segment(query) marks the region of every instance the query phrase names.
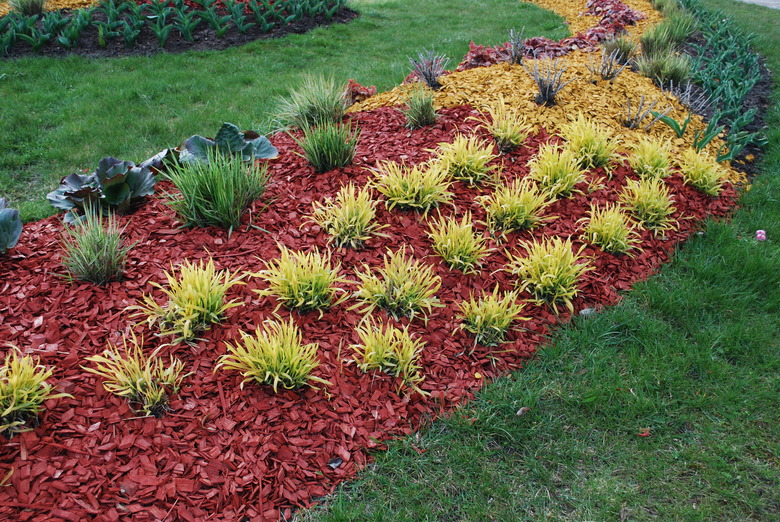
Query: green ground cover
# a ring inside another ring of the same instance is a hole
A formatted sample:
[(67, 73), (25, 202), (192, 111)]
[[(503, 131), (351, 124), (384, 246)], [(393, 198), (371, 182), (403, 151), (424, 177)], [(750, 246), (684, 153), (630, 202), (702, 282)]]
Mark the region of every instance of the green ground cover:
[(520, 4), (515, 0), (488, 0), (480, 2), (461, 0), (392, 1), (388, 0), (358, 0), (350, 4), (362, 14), (353, 22), (274, 40), (258, 41), (248, 45), (219, 52), (196, 52), (116, 59), (89, 59), (73, 56), (66, 59), (32, 58), (0, 62), (0, 144), (0, 195), (8, 198), (11, 206), (20, 210), (25, 221), (39, 219), (54, 213), (44, 195), (56, 187), (60, 177), (81, 169), (93, 170), (101, 157), (112, 156), (138, 162), (195, 134), (203, 134), (227, 121), (244, 128), (261, 128), (275, 107), (278, 96), (287, 94), (290, 87), (297, 86), (305, 73), (324, 73), (344, 81), (350, 77), (365, 85), (376, 85), (380, 92), (399, 84), (411, 69), (407, 57), (426, 47), (451, 57), (454, 66), (467, 51), (469, 40), (491, 45), (506, 42), (510, 28), (526, 27), (526, 34), (543, 35), (558, 39), (568, 34), (561, 18), (529, 4)]

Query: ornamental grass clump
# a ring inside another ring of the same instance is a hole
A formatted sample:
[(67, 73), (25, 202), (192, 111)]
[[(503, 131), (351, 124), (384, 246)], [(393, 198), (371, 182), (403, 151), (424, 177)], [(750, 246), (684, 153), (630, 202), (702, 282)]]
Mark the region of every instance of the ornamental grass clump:
[(386, 207), (391, 210), (397, 206), (402, 209), (420, 211), (425, 214), (440, 204), (449, 203), (453, 196), (449, 189), (451, 183), (447, 172), (440, 164), (433, 162), (417, 165), (410, 168), (402, 164), (389, 161), (377, 163), (377, 174), (373, 184), (377, 191), (386, 197)]
[(179, 191), (180, 195), (166, 194), (169, 200), (168, 204), (186, 225), (200, 227), (215, 226), (232, 231), (240, 226), (241, 217), (254, 201), (260, 198), (265, 192), (269, 182), (269, 176), (266, 165), (243, 162), (239, 156), (230, 155), (209, 151), (207, 162), (189, 162), (172, 165), (167, 175)]
[(365, 186), (359, 190), (350, 182), (347, 186), (342, 186), (334, 199), (328, 197), (323, 203), (313, 202), (313, 212), (310, 219), (319, 225), (329, 236), (328, 241), (333, 243), (338, 247), (347, 246), (359, 250), (369, 238), (375, 235), (384, 236), (377, 231), (387, 226), (375, 222), (377, 201), (373, 199), (370, 187)]
[[(413, 318), (420, 314), (430, 313), (434, 307), (442, 306), (436, 295), (441, 286), (441, 278), (436, 274), (433, 266), (422, 264), (406, 255), (406, 247), (402, 246), (399, 250), (384, 255), (384, 266), (375, 273), (366, 265), (358, 272), (359, 284), (355, 296), (365, 303), (361, 313), (369, 313), (379, 307), (396, 319), (403, 317)], [(358, 308), (359, 304), (351, 308)]]
[(133, 332), (129, 337), (123, 336), (123, 350), (109, 342), (108, 347), (101, 355), (90, 356), (86, 360), (95, 364), (94, 368), (82, 367), (88, 372), (98, 375), (103, 378), (103, 387), (108, 391), (129, 401), (133, 410), (147, 416), (161, 417), (168, 410), (168, 398), (178, 392), (186, 375), (182, 375), (185, 363), (171, 355), (167, 365), (159, 355), (162, 346), (153, 351), (149, 356), (145, 355), (143, 349), (143, 338), (138, 339)]
[(574, 152), (576, 156), (581, 169), (609, 168), (610, 164), (617, 156), (618, 140), (613, 138), (610, 132), (591, 120), (584, 117), (580, 112), (576, 119), (562, 126), (561, 134), (568, 141), (568, 148)]
[(489, 166), (490, 162), (498, 157), (493, 154), (493, 146), (475, 136), (467, 137), (458, 134), (451, 143), (439, 143), (437, 151), (438, 155), (436, 159), (442, 165), (443, 169), (453, 177), (470, 185), (478, 185), (490, 177), (496, 166)]
[(594, 269), (586, 263), (579, 263), (583, 259), (580, 255), (585, 247), (583, 244), (578, 251), (574, 253), (572, 243), (570, 239), (563, 240), (558, 236), (524, 244), (527, 256), (523, 257), (509, 255), (508, 271), (518, 277), (518, 290), (522, 291), (527, 289), (538, 303), (548, 303), (558, 314), (558, 304), (562, 303), (570, 312), (574, 311), (572, 300), (578, 293), (577, 285), (580, 278), (585, 272)]
[(631, 60), (636, 53), (636, 44), (625, 36), (617, 38), (610, 38), (601, 43), (602, 54), (608, 56), (613, 56), (618, 63), (625, 65), (629, 64)]
[(322, 254), (316, 249), (310, 252), (292, 252), (280, 244), (280, 257), (269, 261), (265, 261), (265, 269), (250, 275), (261, 278), (267, 282), (268, 288), (264, 290), (254, 290), (261, 296), (275, 296), (280, 304), (291, 310), (296, 310), (302, 313), (318, 309), (321, 317), (323, 311), (342, 302), (347, 298), (346, 291), (334, 285), (347, 282), (345, 278), (339, 276), (340, 264), (333, 265), (329, 254)]
[(516, 180), (507, 185), (499, 185), (491, 195), (477, 199), (486, 211), (487, 225), (491, 233), (503, 236), (507, 233), (518, 230), (530, 229), (554, 217), (544, 217), (543, 214), (552, 202), (546, 192), (542, 192), (531, 180), (525, 178), (521, 180)]
[(523, 67), (537, 85), (538, 93), (534, 100), (537, 105), (543, 105), (549, 107), (556, 105), (556, 97), (565, 86), (574, 81), (574, 77), (564, 82), (563, 75), (567, 69), (562, 60), (536, 60), (531, 70), (523, 63)]
[(293, 89), (289, 96), (280, 100), (277, 112), (277, 118), (283, 127), (305, 128), (316, 126), (323, 123), (340, 123), (348, 106), (346, 84), (339, 83), (332, 77), (306, 75), (299, 88)]
[(437, 54), (432, 50), (424, 50), (418, 52), (417, 59), (409, 58), (410, 63), (413, 69), (412, 72), (418, 79), (429, 87), (434, 90), (439, 90), (442, 86), (439, 79), (444, 73), (449, 60), (446, 56)]
[(525, 118), (518, 109), (505, 102), (504, 97), (500, 94), (496, 104), (487, 108), (486, 113), (481, 113), (481, 118), (469, 117), (481, 123), (481, 127), (490, 133), (493, 137), (500, 153), (507, 154), (521, 145), (532, 132), (533, 127), (527, 124)]
[(460, 311), (459, 318), (461, 322), (460, 327), (474, 336), (474, 344), (490, 347), (506, 342), (506, 336), (513, 322), (520, 320), (530, 320), (520, 316), (525, 304), (518, 302), (519, 294), (517, 290), (500, 294), (497, 284), (492, 293), (482, 295), (478, 300), (472, 295), (470, 299), (459, 304)]
[(621, 195), (621, 201), (637, 220), (646, 228), (653, 231), (654, 235), (663, 234), (667, 230), (676, 228), (676, 222), (671, 216), (677, 210), (673, 205), (673, 198), (662, 179), (648, 178), (637, 181), (629, 179)]
[(120, 279), (124, 273), (127, 260), (127, 254), (133, 246), (127, 244), (122, 237), (123, 229), (120, 228), (114, 215), (108, 214), (105, 226), (99, 213), (89, 210), (82, 218), (69, 225), (64, 226), (62, 238), (62, 245), (64, 252), (62, 258), (62, 263), (67, 270), (70, 279), (87, 281), (102, 285), (114, 280)]
[(252, 381), (272, 387), (277, 394), (280, 386), (284, 389), (297, 389), (315, 382), (328, 386), (330, 382), (311, 374), (320, 364), (317, 358), (317, 343), (303, 344), (300, 331), (290, 317), (288, 322), (268, 320), (256, 329), (254, 336), (240, 331), (241, 341), (234, 344), (226, 343), (227, 353), (220, 358), (215, 370), (221, 369), (238, 371), (244, 378), (240, 385), (242, 389), (245, 383)]
[(421, 339), (414, 339), (409, 332), (408, 325), (401, 328), (385, 324), (370, 317), (366, 317), (355, 329), (360, 339), (360, 344), (352, 345), (357, 357), (356, 361), (359, 369), (364, 372), (378, 370), (401, 379), (401, 386), (407, 386), (420, 393), (425, 394), (418, 386), (424, 379), (419, 361), (425, 344)]
[(531, 160), (529, 178), (537, 183), (541, 190), (546, 192), (550, 198), (567, 197), (576, 191), (575, 186), (586, 180), (585, 174), (581, 167), (576, 151), (569, 147), (563, 147), (553, 144), (546, 144), (539, 147), (537, 155)]
[(54, 393), (51, 385), (46, 382), (52, 375), (53, 370), (45, 367), (28, 355), (22, 356), (19, 349), (12, 346), (7, 353), (0, 369), (0, 433), (9, 438), (16, 433), (29, 430), (37, 424), (37, 417), (47, 400), (64, 397), (73, 397), (65, 393)]
[(302, 156), (306, 158), (310, 164), (317, 172), (322, 173), (337, 168), (344, 167), (352, 163), (356, 152), (359, 135), (359, 129), (353, 129), (351, 122), (345, 124), (328, 122), (324, 122), (316, 126), (308, 126), (303, 128), (303, 139), (293, 138), (303, 151)]
[(692, 73), (692, 65), (690, 60), (687, 55), (679, 54), (673, 51), (668, 51), (647, 55), (643, 54), (635, 60), (636, 69), (641, 74), (651, 79), (659, 86), (664, 89), (671, 88), (672, 85), (680, 85), (688, 81)]
[(418, 129), (435, 123), (437, 116), (434, 103), (434, 97), (433, 93), (420, 86), (410, 94), (404, 98), (405, 106), (402, 111), (406, 119), (406, 126), (412, 129)]
[(596, 205), (591, 205), (588, 217), (583, 219), (586, 223), (583, 229), (583, 237), (587, 242), (599, 247), (606, 252), (622, 254), (635, 247), (639, 242), (639, 235), (628, 217), (618, 205), (607, 205), (602, 208)]
[(151, 295), (144, 295), (141, 303), (127, 308), (136, 311), (135, 316), (144, 317), (150, 326), (160, 326), (160, 335), (176, 335), (174, 342), (195, 340), (196, 336), (209, 328), (211, 324), (219, 322), (228, 309), (241, 305), (235, 300), (226, 302), (225, 297), (228, 290), (235, 285), (244, 284), (241, 280), (243, 276), (238, 276), (227, 271), (217, 271), (211, 258), (204, 264), (202, 260), (195, 264), (186, 261), (180, 265), (178, 277), (173, 273), (165, 272), (168, 289), (155, 282), (150, 283), (162, 291), (168, 299), (164, 305), (159, 305)]
[(697, 152), (692, 149), (686, 149), (676, 161), (680, 169), (685, 183), (691, 185), (701, 192), (711, 196), (717, 196), (719, 193), (726, 178), (726, 174), (716, 160), (703, 153)]
[(671, 174), (670, 167), (671, 146), (669, 142), (642, 138), (633, 148), (632, 152), (629, 157), (629, 164), (633, 168), (636, 175), (643, 179), (651, 178), (656, 179), (665, 178)]
[(45, 5), (48, 0), (9, 0), (8, 4), (11, 11), (18, 13), (25, 17), (30, 17), (43, 14)]
[(430, 224), (428, 234), (432, 241), (434, 251), (441, 256), (450, 269), (460, 270), (465, 273), (477, 273), (482, 259), (490, 252), (486, 244), (486, 240), (483, 236), (475, 235), (471, 212), (466, 212), (460, 221), (454, 218), (442, 218)]

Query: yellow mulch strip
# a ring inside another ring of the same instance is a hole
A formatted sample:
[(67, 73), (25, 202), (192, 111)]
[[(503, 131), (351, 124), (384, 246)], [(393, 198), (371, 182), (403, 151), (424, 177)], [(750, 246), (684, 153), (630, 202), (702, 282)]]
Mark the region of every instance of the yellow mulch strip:
[[(532, 3), (560, 15), (567, 21), (570, 32), (572, 36), (591, 28), (598, 23), (599, 18), (594, 16), (579, 16), (587, 10), (585, 0), (524, 0), (528, 3)], [(660, 21), (663, 17), (658, 11), (654, 10), (651, 3), (646, 0), (620, 0), (626, 5), (632, 9), (646, 14), (647, 18), (639, 21), (633, 26), (627, 26), (628, 33), (634, 40), (638, 40), (638, 36), (643, 33), (646, 28)]]
[[(48, 0), (44, 7), (46, 11), (66, 8), (71, 9), (84, 8), (97, 3), (97, 0)], [(0, 16), (6, 15), (10, 10), (9, 2), (0, 2)]]

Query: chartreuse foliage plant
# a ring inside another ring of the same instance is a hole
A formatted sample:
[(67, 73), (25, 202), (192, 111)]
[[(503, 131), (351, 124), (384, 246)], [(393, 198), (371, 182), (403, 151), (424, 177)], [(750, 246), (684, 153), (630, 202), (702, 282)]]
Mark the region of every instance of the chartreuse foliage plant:
[(509, 255), (508, 271), (519, 278), (517, 282), (519, 291), (528, 290), (538, 303), (546, 302), (558, 313), (558, 304), (563, 304), (570, 312), (574, 311), (572, 300), (578, 293), (577, 285), (580, 278), (585, 272), (593, 268), (586, 263), (582, 263), (581, 254), (586, 245), (582, 245), (578, 251), (574, 252), (572, 243), (570, 239), (563, 240), (557, 236), (539, 241), (535, 240), (524, 245), (526, 256), (515, 256)]
[(661, 141), (652, 139), (642, 138), (633, 148), (632, 152), (629, 157), (629, 164), (640, 178), (651, 178), (658, 179), (667, 177), (671, 174), (670, 169), (671, 163), (670, 159), (671, 153), (671, 144), (667, 141)]
[(166, 174), (178, 190), (180, 194), (167, 194), (168, 204), (187, 226), (215, 226), (232, 231), (240, 226), (242, 216), (255, 200), (259, 199), (265, 192), (269, 182), (267, 167), (254, 162), (246, 163), (237, 155), (222, 154), (212, 150), (207, 153), (208, 161), (189, 162), (172, 165)]
[(401, 386), (407, 386), (422, 394), (427, 394), (418, 387), (424, 379), (419, 361), (425, 344), (420, 338), (414, 339), (409, 331), (408, 325), (401, 328), (385, 324), (368, 316), (355, 328), (361, 343), (352, 346), (356, 354), (358, 368), (364, 372), (379, 370), (385, 373), (399, 377), (401, 381)]
[(346, 83), (337, 82), (333, 77), (320, 75), (306, 75), (298, 89), (292, 89), (289, 96), (280, 100), (277, 112), (277, 117), (282, 126), (304, 129), (326, 123), (340, 123), (348, 106), (346, 91)]
[(294, 138), (303, 151), (303, 155), (317, 172), (325, 172), (351, 164), (355, 156), (359, 135), (359, 130), (353, 128), (351, 123), (334, 123), (327, 121), (314, 126), (304, 126), (302, 139)]
[(600, 248), (606, 252), (615, 253), (626, 253), (640, 243), (639, 235), (630, 219), (617, 204), (603, 206), (591, 205), (588, 217), (584, 218), (583, 236), (586, 241)]
[(273, 388), (277, 394), (280, 386), (284, 389), (297, 389), (315, 382), (328, 386), (330, 382), (311, 374), (320, 364), (317, 358), (317, 343), (303, 344), (300, 331), (291, 318), (287, 322), (270, 320), (266, 321), (251, 335), (240, 331), (241, 341), (234, 344), (226, 343), (227, 353), (220, 358), (215, 370), (221, 369), (238, 371), (244, 378), (241, 384), (242, 390), (245, 383), (253, 381)]
[(719, 194), (725, 179), (725, 173), (717, 161), (704, 153), (698, 152), (692, 149), (686, 149), (676, 160), (682, 174), (685, 183), (691, 185), (701, 192), (711, 196), (716, 196)]
[(144, 295), (142, 302), (128, 308), (136, 311), (135, 316), (145, 316), (149, 326), (159, 325), (162, 335), (176, 335), (175, 342), (194, 340), (198, 334), (208, 329), (211, 324), (219, 322), (228, 309), (241, 305), (235, 300), (226, 302), (225, 298), (228, 290), (235, 285), (244, 284), (241, 280), (243, 276), (238, 276), (227, 271), (217, 271), (211, 258), (204, 264), (202, 260), (195, 264), (187, 260), (179, 266), (178, 276), (173, 272), (166, 272), (167, 288), (155, 282), (150, 283), (155, 287), (161, 290), (168, 299), (166, 303), (160, 306), (151, 295)]
[[(433, 266), (422, 264), (407, 256), (405, 245), (394, 252), (388, 252), (384, 257), (384, 266), (375, 273), (365, 264), (363, 270), (357, 272), (359, 283), (355, 296), (363, 302), (362, 313), (369, 313), (376, 308), (381, 308), (396, 319), (403, 317), (413, 318), (421, 314), (425, 317), (434, 307), (441, 306), (435, 293), (441, 288), (441, 278), (436, 274)], [(353, 308), (362, 306), (358, 303)]]
[(21, 234), (23, 226), (19, 210), (8, 208), (6, 198), (0, 198), (0, 254), (16, 246)]
[(377, 173), (373, 183), (376, 190), (386, 197), (386, 207), (391, 210), (397, 206), (402, 209), (420, 211), (424, 214), (441, 204), (450, 202), (453, 194), (448, 190), (451, 184), (448, 173), (441, 164), (434, 162), (425, 163), (411, 167), (391, 161), (377, 163)]
[(10, 347), (0, 368), (0, 433), (10, 438), (16, 433), (29, 430), (42, 409), (45, 401), (52, 399), (72, 396), (64, 393), (54, 393), (52, 386), (46, 382), (52, 375), (53, 371), (42, 366), (29, 355), (22, 356), (20, 350), (15, 347)]
[(474, 336), (474, 344), (490, 347), (503, 343), (512, 323), (518, 320), (529, 320), (520, 316), (524, 307), (524, 303), (518, 303), (519, 294), (517, 290), (504, 293), (500, 293), (497, 284), (492, 293), (483, 295), (477, 299), (472, 295), (470, 299), (464, 301), (459, 305), (460, 311), (459, 318), (461, 322), (460, 327)]
[(149, 356), (145, 355), (143, 349), (143, 338), (138, 338), (132, 332), (129, 337), (123, 336), (122, 349), (109, 342), (108, 347), (101, 355), (90, 356), (86, 360), (95, 364), (95, 367), (83, 367), (87, 371), (104, 378), (103, 385), (106, 390), (128, 400), (133, 407), (137, 405), (137, 411), (149, 416), (161, 417), (164, 412), (168, 411), (168, 397), (178, 392), (186, 375), (183, 375), (184, 363), (171, 355), (168, 365), (159, 355), (162, 346), (153, 351)]
[(520, 146), (533, 131), (533, 127), (528, 124), (518, 108), (513, 106), (505, 101), (502, 95), (499, 95), (497, 102), (492, 106), (487, 107), (481, 118), (471, 118), (481, 122), (481, 126), (492, 135), (499, 150), (502, 154), (508, 153)]
[(485, 208), (488, 228), (492, 234), (498, 234), (503, 236), (507, 233), (518, 230), (529, 229), (555, 217), (542, 215), (552, 202), (548, 197), (547, 193), (542, 191), (535, 183), (525, 178), (497, 186), (491, 195), (479, 198), (479, 202)]
[(126, 243), (122, 236), (123, 230), (119, 227), (116, 217), (109, 213), (105, 225), (100, 215), (94, 212), (87, 212), (82, 219), (70, 225), (65, 225), (62, 237), (62, 245), (64, 252), (62, 258), (62, 262), (72, 279), (87, 281), (102, 285), (114, 280), (120, 279), (124, 273), (128, 254), (132, 246)]
[(455, 217), (447, 218), (442, 218), (429, 224), (428, 236), (432, 239), (434, 251), (443, 258), (444, 262), (452, 269), (460, 270), (465, 273), (477, 273), (482, 259), (491, 251), (487, 247), (485, 237), (475, 234), (472, 215), (467, 211), (459, 222)]
[(313, 214), (309, 218), (319, 225), (329, 236), (329, 241), (339, 247), (347, 246), (356, 249), (362, 248), (365, 242), (373, 236), (382, 236), (381, 229), (387, 226), (376, 222), (376, 207), (378, 203), (372, 196), (372, 191), (369, 186), (365, 186), (359, 190), (351, 182), (347, 185), (341, 187), (335, 198), (328, 198), (323, 202), (313, 202)]
[(567, 197), (576, 191), (575, 186), (586, 180), (585, 174), (581, 167), (576, 151), (569, 147), (563, 147), (553, 144), (546, 144), (539, 147), (538, 152), (530, 162), (530, 172), (528, 177), (536, 182), (542, 191), (546, 192), (550, 198)]
[(344, 301), (347, 297), (346, 291), (335, 284), (348, 282), (345, 278), (339, 276), (340, 264), (333, 265), (329, 254), (323, 254), (318, 250), (307, 252), (294, 252), (280, 245), (280, 257), (265, 262), (265, 269), (250, 275), (264, 279), (269, 287), (264, 290), (255, 290), (260, 296), (275, 296), (280, 303), (291, 310), (296, 310), (302, 313), (317, 309), (322, 316), (323, 311)]
[(628, 179), (621, 196), (621, 201), (638, 221), (646, 228), (653, 231), (654, 235), (663, 234), (667, 230), (676, 228), (676, 223), (672, 216), (676, 209), (673, 205), (673, 198), (662, 179), (648, 178), (637, 181)]
[(579, 113), (576, 119), (562, 126), (562, 136), (568, 141), (568, 146), (576, 155), (580, 168), (585, 169), (592, 169), (601, 167), (608, 168), (610, 164), (617, 156), (617, 149), (620, 141), (613, 138), (610, 132), (596, 123)]
[(434, 102), (434, 97), (433, 92), (427, 90), (421, 85), (420, 85), (404, 98), (405, 107), (402, 110), (407, 121), (406, 126), (412, 129), (418, 129), (435, 123), (437, 117)]
[(456, 135), (452, 143), (438, 143), (437, 161), (441, 163), (443, 169), (453, 177), (470, 185), (478, 185), (485, 181), (497, 167), (488, 164), (498, 156), (492, 154), (493, 146), (475, 136), (467, 137), (462, 135)]

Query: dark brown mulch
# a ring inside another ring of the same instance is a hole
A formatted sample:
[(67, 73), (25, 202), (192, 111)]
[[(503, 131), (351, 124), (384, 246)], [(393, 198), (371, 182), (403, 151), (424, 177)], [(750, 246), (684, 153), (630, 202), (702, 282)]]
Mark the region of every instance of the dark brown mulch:
[[(317, 27), (337, 23), (347, 23), (358, 16), (357, 12), (346, 7), (341, 9), (328, 21), (324, 15), (302, 19), (281, 27), (277, 27), (267, 33), (262, 33), (255, 25), (242, 35), (233, 24), (222, 38), (217, 38), (215, 31), (202, 21), (193, 33), (194, 42), (186, 41), (176, 30), (172, 30), (164, 48), (160, 48), (157, 38), (147, 22), (142, 29), (136, 46), (131, 48), (126, 47), (121, 36), (107, 41), (105, 47), (99, 46), (98, 28), (93, 24), (82, 33), (76, 48), (68, 50), (54, 40), (47, 43), (36, 54), (28, 43), (18, 42), (8, 53), (7, 58), (15, 58), (31, 56), (64, 56), (72, 54), (93, 58), (151, 55), (159, 52), (180, 53), (192, 50), (220, 50), (245, 44), (260, 39), (278, 38), (290, 34), (303, 34)], [(106, 14), (95, 10), (93, 17), (95, 21), (106, 21)], [(62, 10), (65, 15), (69, 14), (70, 10)]]

